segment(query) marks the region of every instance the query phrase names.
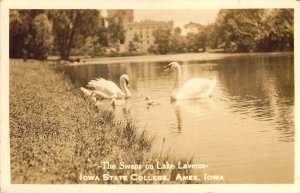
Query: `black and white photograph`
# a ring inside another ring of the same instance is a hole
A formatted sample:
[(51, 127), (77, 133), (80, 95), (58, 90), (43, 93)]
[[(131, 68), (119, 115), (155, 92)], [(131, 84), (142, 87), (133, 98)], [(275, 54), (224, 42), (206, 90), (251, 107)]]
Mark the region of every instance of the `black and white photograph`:
[[(65, 185), (74, 188), (66, 192), (80, 192), (87, 188), (102, 188), (111, 192), (141, 192), (156, 187), (155, 192), (159, 192), (159, 186), (164, 187), (164, 192), (177, 192), (162, 185), (170, 185), (178, 191), (186, 188), (219, 187), (244, 185), (239, 192), (247, 191), (247, 185), (254, 190), (281, 191), (298, 193), (299, 177), (297, 159), (296, 121), (297, 113), (296, 98), (297, 86), (296, 47), (295, 33), (299, 33), (297, 1), (286, 6), (224, 6), (208, 7), (200, 5), (181, 7), (163, 4), (160, 8), (157, 0), (154, 6), (106, 6), (95, 1), (87, 7), (73, 6), (66, 4), (62, 7), (57, 6), (41, 7), (19, 6), (3, 1), (1, 12), (1, 116), (1, 185), (4, 192), (22, 192), (23, 187), (32, 186), (33, 193), (35, 186), (44, 185), (39, 190), (51, 191), (51, 185)], [(222, 189), (206, 189), (202, 192), (222, 192)], [(83, 189), (76, 189), (73, 185), (80, 185)]]

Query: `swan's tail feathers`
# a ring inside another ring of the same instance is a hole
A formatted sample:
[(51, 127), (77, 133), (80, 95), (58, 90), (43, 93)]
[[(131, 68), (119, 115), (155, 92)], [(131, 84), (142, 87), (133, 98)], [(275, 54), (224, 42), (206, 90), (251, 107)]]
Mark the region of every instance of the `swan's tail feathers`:
[(88, 82), (87, 87), (92, 88), (94, 88), (96, 90), (103, 90), (103, 88), (107, 86), (107, 81), (105, 79), (101, 78), (97, 78), (94, 80), (92, 80)]
[(92, 80), (88, 82), (87, 87), (91, 88), (95, 88), (97, 86), (98, 80)]
[(82, 87), (79, 89), (87, 96), (92, 96), (93, 95), (93, 91), (86, 89)]

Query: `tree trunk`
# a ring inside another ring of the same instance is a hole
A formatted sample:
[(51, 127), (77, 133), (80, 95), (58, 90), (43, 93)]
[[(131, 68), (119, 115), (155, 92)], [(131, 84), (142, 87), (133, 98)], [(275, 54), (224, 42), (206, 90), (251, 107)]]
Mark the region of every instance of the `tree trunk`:
[(75, 13), (75, 19), (74, 19), (75, 21), (73, 23), (73, 27), (71, 29), (70, 35), (68, 41), (66, 51), (66, 58), (69, 58), (71, 48), (72, 48), (73, 41), (75, 33), (77, 29), (78, 25), (80, 25), (79, 21), (80, 13), (81, 12), (77, 11)]

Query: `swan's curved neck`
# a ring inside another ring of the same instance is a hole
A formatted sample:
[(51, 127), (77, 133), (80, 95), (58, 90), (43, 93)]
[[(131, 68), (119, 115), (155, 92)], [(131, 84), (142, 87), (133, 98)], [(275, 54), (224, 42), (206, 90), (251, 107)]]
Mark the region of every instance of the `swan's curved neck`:
[(176, 66), (177, 77), (176, 78), (173, 90), (176, 91), (174, 90), (178, 90), (179, 87), (181, 82), (181, 71), (180, 66)]
[(131, 94), (126, 84), (126, 81), (120, 78), (121, 91), (122, 89), (123, 93), (124, 91), (125, 97), (130, 97), (131, 95)]

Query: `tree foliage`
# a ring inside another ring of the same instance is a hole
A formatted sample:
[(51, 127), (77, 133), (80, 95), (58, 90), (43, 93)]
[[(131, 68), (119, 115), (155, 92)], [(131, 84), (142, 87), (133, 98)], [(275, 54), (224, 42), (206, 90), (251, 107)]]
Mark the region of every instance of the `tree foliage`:
[(13, 57), (19, 58), (23, 56), (22, 54), (22, 50), (24, 49), (26, 37), (29, 30), (29, 26), (27, 22), (26, 21), (26, 16), (28, 15), (23, 14), (16, 10), (10, 10), (9, 17), (10, 15), (9, 28), (9, 45), (10, 43), (9, 50), (10, 56)]
[(169, 51), (171, 52), (178, 53), (185, 52), (187, 51), (186, 46), (186, 40), (184, 36), (181, 36), (181, 29), (178, 27), (177, 26), (174, 30), (174, 35), (171, 36), (169, 42)]
[(108, 33), (110, 38), (109, 39), (111, 44), (124, 43), (125, 39), (125, 31), (124, 26), (125, 20), (127, 13), (128, 10), (116, 10), (111, 18), (108, 18)]
[(55, 36), (55, 46), (59, 51), (61, 59), (68, 59), (70, 54), (71, 48), (73, 48), (75, 44), (74, 43), (74, 38), (80, 36), (86, 38), (93, 35), (97, 33), (99, 28), (99, 23), (98, 19), (99, 15), (99, 11), (95, 10), (54, 10), (49, 13), (53, 22), (53, 32)]
[(34, 57), (40, 59), (44, 59), (48, 57), (49, 52), (52, 47), (53, 40), (54, 38), (52, 34), (52, 23), (50, 22), (46, 13), (43, 13), (39, 14), (33, 19), (32, 24), (33, 31), (33, 35), (30, 40), (31, 42), (32, 49), (30, 49), (30, 52), (33, 53)]
[(189, 47), (190, 50), (197, 51), (201, 48), (204, 51), (206, 51), (207, 43), (208, 39), (207, 26), (192, 22), (191, 22), (184, 26), (194, 32), (192, 32), (188, 33), (187, 38), (190, 46)]
[(162, 27), (160, 27), (153, 31), (154, 41), (154, 43), (157, 44), (157, 52), (161, 54), (166, 54), (169, 50), (169, 42), (171, 33), (170, 29)]
[(140, 48), (140, 44), (142, 41), (140, 37), (137, 33), (135, 33), (133, 38), (132, 41), (129, 42), (129, 51), (138, 51)]
[(270, 12), (268, 16), (267, 15), (268, 32), (264, 38), (259, 42), (258, 46), (258, 50), (268, 51), (281, 50), (294, 50), (294, 11), (291, 9), (275, 9), (271, 11)]
[(59, 53), (61, 59), (68, 59), (72, 48), (82, 49), (82, 46), (86, 43), (85, 39), (91, 36), (97, 35), (101, 29), (99, 21), (99, 10), (22, 10), (10, 10), (10, 57), (23, 57), (25, 51), (31, 58), (43, 59), (47, 57), (49, 53), (53, 50)]
[[(131, 11), (125, 10), (113, 10), (107, 19), (108, 25), (105, 25), (105, 19), (101, 17), (100, 10), (85, 10), (81, 9), (73, 10), (49, 10), (27, 9), (17, 10), (11, 9), (9, 13), (10, 18), (9, 23), (9, 49), (10, 57), (14, 57), (18, 58), (25, 57), (44, 59), (50, 54), (58, 54), (61, 59), (69, 59), (69, 55), (90, 55), (95, 56), (101, 52), (105, 48), (118, 48), (119, 43), (125, 43), (125, 33), (127, 22), (132, 21)], [(222, 48), (226, 52), (278, 51), (294, 51), (294, 9), (221, 9), (218, 14), (215, 22), (205, 25), (195, 22), (189, 22), (184, 26), (188, 31), (186, 36), (181, 35), (181, 30), (179, 27), (172, 29), (160, 27), (153, 31), (154, 44), (149, 49), (149, 51), (158, 54), (189, 52), (196, 52)], [(129, 51), (138, 51), (140, 44), (140, 38), (138, 34), (129, 43)]]
[[(53, 42), (52, 29), (52, 25), (47, 16), (47, 11), (39, 10), (10, 10), (10, 23), (9, 27), (10, 33), (9, 39), (10, 45), (10, 56), (19, 58), (28, 56), (34, 58), (40, 59), (44, 59), (47, 57), (50, 50)], [(23, 55), (26, 53), (26, 56)]]
[[(226, 10), (220, 10), (217, 18), (216, 23), (218, 30), (219, 35), (224, 43), (224, 47), (225, 51), (237, 51), (241, 52), (256, 51), (264, 51), (281, 50), (285, 49), (292, 50), (293, 28), (293, 10), (289, 9), (276, 9), (272, 10), (268, 9), (239, 9), (233, 10), (230, 9)], [(232, 50), (232, 45), (235, 45), (236, 50)], [(283, 39), (288, 40), (284, 43)], [(275, 41), (277, 44), (273, 44)]]

